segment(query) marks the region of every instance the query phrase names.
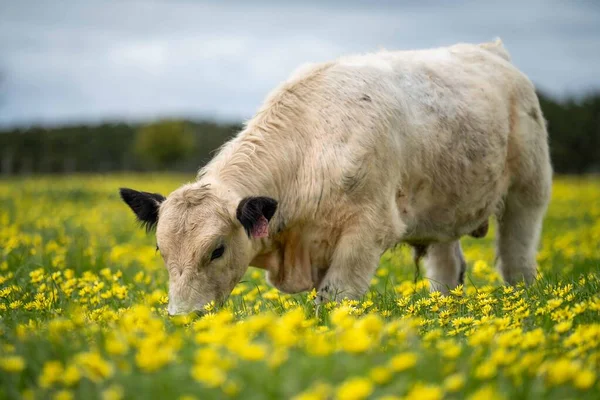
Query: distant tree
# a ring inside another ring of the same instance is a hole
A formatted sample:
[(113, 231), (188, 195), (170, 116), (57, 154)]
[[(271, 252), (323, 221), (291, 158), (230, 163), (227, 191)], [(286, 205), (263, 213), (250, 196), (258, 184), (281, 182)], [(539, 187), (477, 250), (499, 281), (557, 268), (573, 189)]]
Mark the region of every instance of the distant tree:
[(596, 92), (588, 95), (579, 100), (571, 99), (564, 101), (557, 101), (549, 96), (542, 93), (538, 93), (539, 98), (543, 113), (548, 123), (548, 129), (550, 140), (551, 159), (556, 172), (575, 174), (600, 171), (600, 122), (600, 93)]
[[(0, 174), (4, 175), (8, 175), (12, 174), (13, 166), (14, 151), (12, 143), (9, 142), (0, 146), (1, 151), (0, 154)], [(0, 70), (0, 108), (3, 104), (4, 98), (4, 84), (5, 80), (4, 75)]]
[(134, 148), (137, 156), (143, 161), (155, 168), (159, 168), (163, 169), (172, 167), (192, 153), (196, 146), (194, 134), (186, 123), (181, 121), (166, 120), (140, 127), (136, 135)]

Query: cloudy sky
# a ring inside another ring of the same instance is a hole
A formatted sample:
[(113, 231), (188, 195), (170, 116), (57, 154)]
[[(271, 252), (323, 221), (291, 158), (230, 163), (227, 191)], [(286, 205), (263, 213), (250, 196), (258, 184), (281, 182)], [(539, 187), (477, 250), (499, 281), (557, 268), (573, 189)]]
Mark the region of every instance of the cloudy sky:
[(423, 1), (407, 3), (399, 1), (233, 1), (153, 0), (136, 1), (60, 0), (0, 0), (0, 126), (86, 122), (121, 119), (140, 120), (169, 116), (239, 120), (251, 117), (268, 91), (290, 74), (296, 66), (308, 61), (323, 61), (348, 53), (388, 49), (410, 49), (448, 45), (457, 42), (482, 42), (501, 37), (512, 56), (513, 62), (527, 74), (539, 88), (557, 96), (577, 95), (600, 88), (600, 1), (505, 0), (501, 1)]

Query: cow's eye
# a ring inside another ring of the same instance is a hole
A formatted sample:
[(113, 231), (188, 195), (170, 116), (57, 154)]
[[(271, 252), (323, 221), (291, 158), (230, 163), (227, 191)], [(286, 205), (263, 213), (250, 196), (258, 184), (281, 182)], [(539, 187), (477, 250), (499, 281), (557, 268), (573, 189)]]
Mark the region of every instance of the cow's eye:
[(220, 257), (223, 255), (225, 250), (225, 246), (223, 245), (221, 245), (214, 250), (211, 255), (211, 261)]

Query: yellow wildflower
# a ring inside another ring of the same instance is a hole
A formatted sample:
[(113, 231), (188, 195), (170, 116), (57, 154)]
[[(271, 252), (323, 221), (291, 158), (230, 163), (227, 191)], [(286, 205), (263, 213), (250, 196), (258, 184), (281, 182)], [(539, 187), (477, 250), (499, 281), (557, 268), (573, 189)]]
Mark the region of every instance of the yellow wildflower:
[(39, 385), (43, 388), (47, 388), (51, 387), (55, 383), (60, 382), (64, 371), (61, 361), (49, 361), (44, 364), (41, 373), (39, 377)]
[(570, 330), (572, 326), (572, 320), (567, 320), (569, 321), (564, 321), (554, 326), (554, 330), (559, 333), (564, 333)]
[(546, 367), (546, 378), (548, 382), (552, 385), (560, 385), (565, 383), (569, 381), (576, 374), (578, 369), (575, 363), (565, 358), (561, 358), (553, 362), (549, 362)]
[(486, 385), (476, 391), (468, 397), (468, 400), (503, 400), (504, 398), (500, 393), (495, 390), (492, 386)]
[(391, 380), (392, 376), (392, 372), (389, 368), (381, 366), (376, 367), (372, 368), (369, 374), (372, 381), (380, 385), (386, 384)]
[(479, 379), (483, 380), (493, 378), (497, 372), (497, 368), (495, 363), (490, 360), (487, 360), (478, 365), (475, 369), (474, 375)]
[(351, 378), (342, 383), (338, 388), (336, 392), (336, 398), (342, 400), (358, 400), (366, 398), (371, 394), (373, 390), (373, 386), (370, 381), (364, 378), (354, 377), (356, 378)]
[(65, 385), (70, 386), (74, 385), (78, 382), (80, 381), (81, 375), (78, 368), (74, 365), (69, 365), (64, 371), (63, 375), (62, 376), (62, 380)]
[(76, 363), (81, 366), (84, 376), (95, 382), (99, 382), (109, 377), (113, 374), (113, 369), (112, 365), (101, 357), (101, 355), (95, 352), (79, 353), (75, 358)]
[(408, 393), (405, 398), (407, 400), (440, 400), (443, 394), (442, 390), (438, 386), (432, 385), (424, 385), (418, 382)]
[(20, 356), (14, 355), (10, 355), (12, 356), (7, 356), (0, 358), (0, 369), (7, 372), (13, 373), (17, 373), (22, 371), (25, 367), (25, 360)]
[(106, 389), (102, 392), (102, 400), (121, 400), (124, 396), (124, 391), (122, 387), (118, 385), (112, 385)]
[(465, 383), (465, 379), (463, 375), (458, 373), (457, 373), (447, 377), (444, 381), (444, 387), (446, 391), (451, 392), (457, 392), (463, 388)]
[(202, 383), (207, 387), (217, 387), (222, 385), (226, 381), (226, 376), (224, 372), (220, 369), (216, 367), (207, 365), (194, 365), (192, 368), (192, 377), (198, 381)]
[(347, 352), (352, 353), (360, 353), (364, 352), (368, 350), (372, 347), (373, 342), (371, 338), (365, 330), (358, 328), (351, 328), (342, 332), (339, 339), (339, 344), (341, 349)]
[(318, 383), (308, 390), (293, 397), (292, 400), (326, 400), (330, 398), (331, 388), (328, 384)]
[(417, 363), (417, 358), (416, 354), (407, 352), (408, 353), (402, 353), (395, 356), (390, 360), (389, 367), (395, 372), (399, 372), (404, 371), (413, 367)]
[(72, 400), (74, 397), (72, 392), (68, 390), (61, 390), (57, 392), (52, 396), (52, 399), (54, 400)]
[(248, 343), (244, 345), (237, 346), (237, 355), (242, 359), (250, 361), (257, 361), (262, 360), (266, 357), (267, 351), (265, 346), (260, 344), (254, 343)]
[(575, 375), (574, 380), (574, 384), (577, 388), (582, 390), (586, 390), (592, 387), (595, 383), (596, 377), (593, 371), (586, 369), (580, 371)]

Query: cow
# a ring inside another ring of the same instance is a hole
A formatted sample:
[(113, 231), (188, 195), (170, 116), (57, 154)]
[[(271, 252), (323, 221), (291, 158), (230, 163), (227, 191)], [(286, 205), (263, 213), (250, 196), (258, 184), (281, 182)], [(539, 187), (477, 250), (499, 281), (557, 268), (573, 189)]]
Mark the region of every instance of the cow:
[(536, 256), (544, 216), (551, 192), (552, 173), (546, 126), (533, 83), (515, 67), (501, 40), (477, 44), (460, 43), (445, 47), (408, 51), (388, 51), (340, 57), (334, 61), (305, 65), (270, 93), (260, 108), (235, 137), (222, 146), (212, 160), (199, 171), (195, 181), (178, 188), (168, 196), (122, 188), (119, 193), (145, 227), (156, 232), (157, 246), (169, 272), (169, 315), (201, 311), (208, 302), (223, 303), (250, 266), (265, 269), (268, 283), (286, 294), (317, 290), (316, 304), (363, 297), (384, 251), (402, 243), (414, 246), (424, 258), (430, 290), (446, 293), (460, 284), (466, 265), (459, 240), (463, 235), (484, 236), (491, 216), (498, 221), (496, 246), (499, 271), (507, 284), (530, 283), (537, 279)]

